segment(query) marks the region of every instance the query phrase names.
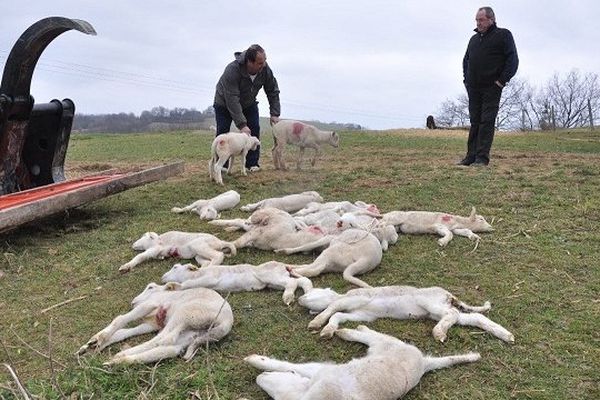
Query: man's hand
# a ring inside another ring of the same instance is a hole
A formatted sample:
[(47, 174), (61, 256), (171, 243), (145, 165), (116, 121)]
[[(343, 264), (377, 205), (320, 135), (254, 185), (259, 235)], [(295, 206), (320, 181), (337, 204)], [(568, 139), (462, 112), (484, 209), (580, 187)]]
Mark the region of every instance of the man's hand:
[(495, 83), (498, 87), (503, 88), (504, 86), (500, 81), (496, 80)]
[(245, 133), (248, 135), (251, 135), (251, 131), (249, 127), (248, 126), (244, 126), (244, 127), (240, 129), (240, 132)]
[(272, 126), (276, 124), (278, 121), (279, 123), (279, 117), (275, 116), (271, 116), (270, 119), (270, 125)]

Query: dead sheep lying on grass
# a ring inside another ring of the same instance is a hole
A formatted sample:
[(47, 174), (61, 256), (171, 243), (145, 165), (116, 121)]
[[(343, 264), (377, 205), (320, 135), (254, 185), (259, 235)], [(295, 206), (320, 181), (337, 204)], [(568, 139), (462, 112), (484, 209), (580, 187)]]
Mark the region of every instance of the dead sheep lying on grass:
[(471, 306), (460, 301), (449, 292), (439, 287), (417, 288), (409, 286), (389, 286), (350, 290), (345, 294), (341, 295), (330, 289), (315, 288), (299, 298), (298, 303), (314, 312), (320, 312), (309, 324), (310, 329), (320, 329), (323, 325), (327, 324), (321, 331), (321, 337), (331, 337), (340, 324), (346, 321), (373, 321), (379, 318), (410, 319), (421, 319), (428, 318), (439, 321), (432, 330), (434, 338), (442, 342), (446, 341), (448, 329), (455, 324), (478, 327), (488, 332), (502, 340), (511, 343), (515, 342), (513, 334), (500, 325), (492, 321), (481, 313), (487, 311), (492, 307), (488, 301), (481, 307)]
[(243, 211), (251, 212), (261, 208), (268, 208), (266, 207), (276, 208), (290, 213), (295, 212), (303, 208), (308, 204), (312, 202), (317, 202), (319, 203), (323, 201), (322, 197), (315, 191), (307, 191), (301, 193), (272, 198), (264, 199), (255, 203), (251, 203), (241, 207), (242, 212)]
[(322, 144), (328, 144), (336, 148), (339, 146), (339, 135), (333, 131), (323, 131), (311, 125), (302, 122), (291, 120), (280, 120), (273, 128), (274, 145), (272, 152), (274, 163), (276, 169), (287, 169), (283, 156), (285, 147), (288, 143), (299, 147), (300, 150), (296, 168), (300, 170), (305, 149), (310, 148), (315, 150), (314, 155), (311, 161), (311, 165), (315, 166), (317, 159), (320, 154), (320, 148)]
[(395, 400), (403, 396), (419, 383), (422, 376), (427, 372), (461, 363), (477, 362), (481, 356), (477, 353), (439, 357), (424, 355), (418, 348), (391, 336), (380, 333), (359, 325), (356, 329), (341, 329), (336, 331), (336, 335), (344, 340), (362, 343), (368, 346), (367, 356), (356, 358), (344, 364), (336, 364), (329, 362), (314, 362), (298, 364), (258, 355), (247, 356), (244, 360), (255, 368), (264, 371), (256, 379), (257, 384), (275, 400)]
[(220, 217), (219, 211), (233, 209), (240, 201), (240, 194), (234, 190), (231, 190), (207, 200), (201, 199), (194, 202), (189, 205), (182, 208), (174, 207), (170, 210), (175, 213), (194, 212), (199, 215), (200, 219), (208, 220), (212, 220)]
[(216, 266), (210, 266), (199, 268), (192, 264), (176, 264), (160, 278), (164, 282), (176, 282), (181, 284), (172, 286), (181, 289), (188, 289), (196, 287), (204, 287), (223, 292), (255, 291), (267, 288), (284, 291), (283, 300), (287, 306), (295, 300), (295, 291), (300, 286), (305, 294), (312, 289), (312, 283), (308, 278), (295, 274), (283, 263), (275, 261), (270, 261), (256, 266), (248, 264)]
[(473, 232), (491, 232), (495, 229), (481, 215), (477, 215), (474, 206), (469, 217), (464, 217), (440, 212), (418, 211), (394, 211), (383, 214), (381, 221), (386, 224), (394, 225), (397, 230), (405, 234), (435, 234), (442, 236), (438, 241), (439, 246), (446, 246), (452, 239), (454, 234), (466, 237), (472, 240), (480, 240), (480, 237)]
[(186, 259), (194, 259), (203, 266), (212, 265), (221, 265), (225, 256), (232, 256), (236, 255), (236, 248), (232, 243), (221, 240), (213, 235), (205, 233), (195, 233), (175, 231), (170, 231), (160, 235), (154, 232), (147, 232), (131, 246), (135, 251), (143, 251), (131, 260), (120, 267), (118, 271), (125, 272), (129, 271), (134, 267), (141, 263), (150, 259), (163, 259), (167, 257), (172, 257)]
[[(143, 343), (119, 352), (108, 361), (106, 365), (122, 363), (149, 363), (164, 359), (178, 356), (185, 351), (184, 359), (191, 359), (198, 347), (204, 344), (218, 341), (229, 333), (233, 325), (233, 315), (230, 305), (214, 290), (203, 288), (197, 288), (179, 291), (172, 290), (168, 287), (150, 283), (140, 295), (133, 299), (131, 312), (117, 316), (109, 325), (95, 335), (79, 349), (78, 354), (83, 354), (90, 350), (100, 351), (113, 343), (119, 342), (131, 337), (157, 331), (160, 331), (155, 337)], [(140, 324), (131, 328), (126, 328), (127, 324), (141, 320)]]

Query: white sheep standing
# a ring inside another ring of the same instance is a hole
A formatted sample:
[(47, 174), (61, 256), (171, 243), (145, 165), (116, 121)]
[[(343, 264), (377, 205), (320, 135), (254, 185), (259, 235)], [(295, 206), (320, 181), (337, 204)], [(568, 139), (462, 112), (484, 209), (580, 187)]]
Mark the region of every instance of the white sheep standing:
[(270, 261), (257, 266), (245, 264), (226, 266), (210, 266), (199, 268), (192, 264), (176, 264), (160, 278), (164, 282), (180, 282), (179, 289), (187, 289), (197, 287), (204, 287), (223, 292), (255, 291), (267, 288), (284, 291), (283, 296), (284, 304), (289, 305), (294, 301), (296, 288), (301, 287), (305, 294), (313, 288), (312, 283), (309, 279), (296, 274), (285, 264), (277, 261)]
[(211, 150), (211, 157), (208, 165), (210, 180), (214, 179), (216, 183), (223, 185), (221, 170), (228, 159), (229, 161), (228, 174), (231, 174), (235, 156), (241, 156), (241, 169), (242, 175), (247, 176), (245, 163), (248, 151), (255, 150), (260, 146), (260, 142), (258, 138), (249, 135), (245, 133), (230, 132), (216, 136), (212, 143)]
[(273, 128), (274, 145), (272, 152), (274, 163), (276, 169), (287, 169), (283, 157), (285, 147), (288, 143), (300, 147), (297, 169), (301, 168), (302, 161), (305, 149), (310, 148), (316, 150), (310, 164), (314, 166), (320, 153), (320, 144), (328, 144), (336, 148), (339, 146), (339, 135), (333, 131), (323, 131), (311, 125), (302, 122), (291, 120), (280, 120)]
[(240, 194), (233, 189), (206, 200), (201, 199), (194, 202), (187, 206), (181, 208), (177, 207), (174, 207), (170, 210), (175, 213), (194, 212), (198, 214), (201, 219), (212, 220), (220, 217), (219, 211), (231, 209), (235, 207), (240, 201)]
[(314, 330), (320, 328), (327, 323), (321, 332), (321, 337), (331, 337), (340, 324), (346, 321), (373, 321), (379, 318), (410, 319), (421, 319), (428, 318), (439, 321), (432, 330), (434, 338), (442, 342), (446, 341), (448, 329), (455, 324), (478, 327), (509, 343), (515, 342), (513, 334), (500, 325), (492, 321), (481, 313), (487, 311), (492, 307), (488, 301), (481, 307), (472, 306), (460, 301), (448, 291), (439, 287), (417, 288), (409, 286), (389, 286), (380, 287), (353, 289), (342, 295), (337, 293), (331, 289), (316, 288), (306, 293), (298, 299), (298, 303), (314, 312), (320, 312), (309, 324), (309, 328)]
[(438, 241), (439, 246), (446, 246), (452, 239), (454, 234), (466, 237), (470, 239), (479, 241), (480, 237), (473, 232), (491, 232), (495, 229), (481, 215), (477, 215), (474, 206), (469, 217), (464, 217), (440, 212), (418, 211), (394, 211), (383, 214), (382, 223), (393, 225), (401, 232), (407, 234), (435, 234), (442, 236)]
[(361, 343), (368, 346), (367, 356), (356, 358), (344, 364), (336, 364), (328, 362), (293, 363), (257, 355), (248, 356), (243, 360), (263, 372), (256, 379), (257, 384), (275, 400), (395, 400), (403, 396), (419, 383), (422, 376), (427, 372), (461, 363), (477, 362), (481, 357), (476, 353), (440, 357), (426, 356), (416, 347), (391, 336), (377, 332), (361, 325), (354, 329), (339, 329), (335, 334), (343, 340)]
[[(78, 354), (83, 354), (90, 350), (100, 351), (110, 345), (134, 336), (160, 331), (155, 337), (141, 344), (118, 352), (106, 365), (121, 363), (149, 363), (168, 358), (175, 357), (185, 351), (184, 359), (188, 360), (194, 355), (197, 348), (204, 344), (218, 341), (229, 333), (233, 325), (233, 314), (229, 303), (214, 290), (203, 288), (176, 291), (167, 286), (151, 283), (146, 286), (145, 290), (132, 301), (132, 310), (125, 314), (117, 316), (111, 323), (95, 335), (79, 349)], [(125, 328), (130, 322), (142, 320), (140, 324), (131, 328)]]

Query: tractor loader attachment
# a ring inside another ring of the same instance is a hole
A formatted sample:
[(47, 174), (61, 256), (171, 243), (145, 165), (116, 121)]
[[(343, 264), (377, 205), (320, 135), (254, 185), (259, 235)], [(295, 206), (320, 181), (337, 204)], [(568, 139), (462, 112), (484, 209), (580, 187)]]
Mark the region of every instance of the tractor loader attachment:
[(101, 179), (81, 179), (71, 182), (66, 180), (64, 166), (76, 106), (71, 99), (54, 100), (44, 104), (35, 104), (30, 92), (32, 76), (38, 60), (45, 49), (55, 38), (64, 32), (74, 30), (87, 34), (96, 35), (94, 28), (86, 21), (61, 17), (47, 17), (33, 24), (18, 38), (7, 59), (0, 86), (0, 232), (11, 229), (21, 224), (86, 203), (93, 200), (137, 186), (183, 172), (183, 162), (176, 163), (133, 173), (108, 175)]

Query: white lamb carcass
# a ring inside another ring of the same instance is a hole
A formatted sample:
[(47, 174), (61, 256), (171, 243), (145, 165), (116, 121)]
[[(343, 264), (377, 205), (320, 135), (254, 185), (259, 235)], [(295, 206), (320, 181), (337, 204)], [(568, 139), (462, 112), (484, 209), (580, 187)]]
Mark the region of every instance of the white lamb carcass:
[(216, 136), (212, 143), (211, 150), (211, 157), (208, 165), (210, 180), (214, 179), (216, 183), (223, 185), (221, 170), (229, 159), (228, 174), (231, 174), (235, 156), (241, 156), (241, 169), (242, 175), (247, 176), (245, 163), (248, 151), (258, 149), (260, 142), (258, 138), (249, 135), (245, 133), (230, 132)]
[(308, 191), (297, 194), (293, 194), (280, 197), (264, 199), (258, 202), (245, 205), (241, 207), (241, 211), (254, 211), (258, 209), (267, 207), (276, 208), (290, 213), (295, 212), (301, 209), (311, 202), (322, 202), (323, 200), (321, 196), (315, 191)]
[(179, 282), (181, 290), (196, 287), (204, 287), (223, 292), (255, 291), (267, 288), (284, 291), (282, 300), (288, 305), (292, 303), (295, 297), (295, 291), (300, 286), (305, 293), (312, 289), (312, 284), (309, 279), (296, 274), (285, 264), (277, 261), (270, 261), (257, 266), (245, 264), (226, 266), (211, 266), (199, 268), (191, 264), (176, 264), (166, 273), (161, 278), (163, 282)]
[(285, 147), (288, 143), (300, 147), (297, 169), (301, 168), (303, 155), (306, 148), (311, 148), (315, 150), (314, 156), (311, 161), (311, 165), (314, 166), (320, 153), (320, 146), (323, 144), (328, 144), (336, 148), (339, 146), (339, 137), (335, 131), (323, 131), (311, 125), (302, 122), (291, 120), (280, 120), (273, 128), (274, 146), (272, 151), (275, 168), (285, 170), (286, 166), (283, 157)]
[(474, 206), (469, 217), (464, 217), (440, 212), (418, 211), (394, 211), (384, 214), (382, 218), (383, 223), (394, 225), (401, 232), (407, 234), (435, 234), (442, 236), (438, 241), (439, 246), (446, 246), (453, 237), (453, 234), (466, 237), (472, 240), (478, 240), (481, 238), (473, 232), (489, 232), (493, 231), (493, 227), (487, 222), (483, 216), (477, 214)]
[[(99, 351), (112, 344), (134, 336), (160, 331), (155, 337), (143, 343), (119, 352), (105, 364), (130, 363), (149, 363), (177, 356), (185, 351), (184, 359), (190, 359), (194, 355), (197, 348), (204, 344), (218, 341), (229, 333), (233, 325), (233, 315), (230, 305), (214, 290), (203, 288), (175, 291), (168, 287), (150, 283), (141, 294), (132, 301), (132, 310), (125, 314), (117, 316), (109, 325), (95, 335), (78, 350), (79, 355), (93, 349)], [(130, 322), (142, 320), (140, 324), (131, 328), (125, 328)]]
[(219, 212), (225, 210), (234, 208), (240, 201), (240, 194), (234, 190), (231, 190), (207, 200), (201, 199), (194, 202), (189, 205), (182, 208), (174, 207), (170, 211), (177, 213), (181, 213), (190, 211), (198, 214), (201, 219), (212, 220), (220, 217)]
[(460, 301), (449, 292), (439, 287), (419, 288), (408, 286), (389, 286), (350, 290), (345, 294), (341, 295), (330, 289), (315, 288), (299, 298), (298, 303), (314, 312), (321, 312), (309, 324), (309, 329), (318, 329), (326, 324), (320, 335), (324, 337), (331, 337), (340, 324), (346, 321), (373, 321), (379, 318), (410, 319), (423, 319), (428, 318), (439, 321), (433, 329), (433, 337), (442, 342), (446, 341), (448, 329), (455, 324), (478, 327), (507, 342), (514, 343), (514, 335), (500, 325), (492, 321), (481, 313), (487, 311), (492, 307), (488, 301), (481, 307), (471, 306)]
[(175, 231), (170, 231), (160, 235), (154, 232), (147, 232), (131, 246), (135, 251), (143, 251), (118, 269), (123, 273), (129, 271), (134, 267), (141, 263), (150, 259), (163, 259), (167, 257), (172, 257), (186, 259), (194, 259), (200, 264), (204, 266), (209, 265), (221, 265), (225, 256), (234, 256), (236, 253), (236, 248), (232, 243), (221, 240), (213, 235), (205, 233), (195, 233)]
[(343, 340), (362, 343), (368, 346), (367, 356), (356, 358), (344, 364), (336, 364), (329, 362), (314, 362), (298, 364), (258, 355), (252, 355), (245, 358), (246, 362), (263, 372), (256, 379), (257, 384), (275, 400), (397, 400), (418, 384), (422, 376), (428, 371), (448, 367), (456, 364), (474, 362), (480, 359), (480, 355), (476, 353), (440, 357), (426, 356), (416, 347), (391, 336), (371, 330), (364, 326), (359, 326), (355, 329), (339, 329), (335, 334)]

